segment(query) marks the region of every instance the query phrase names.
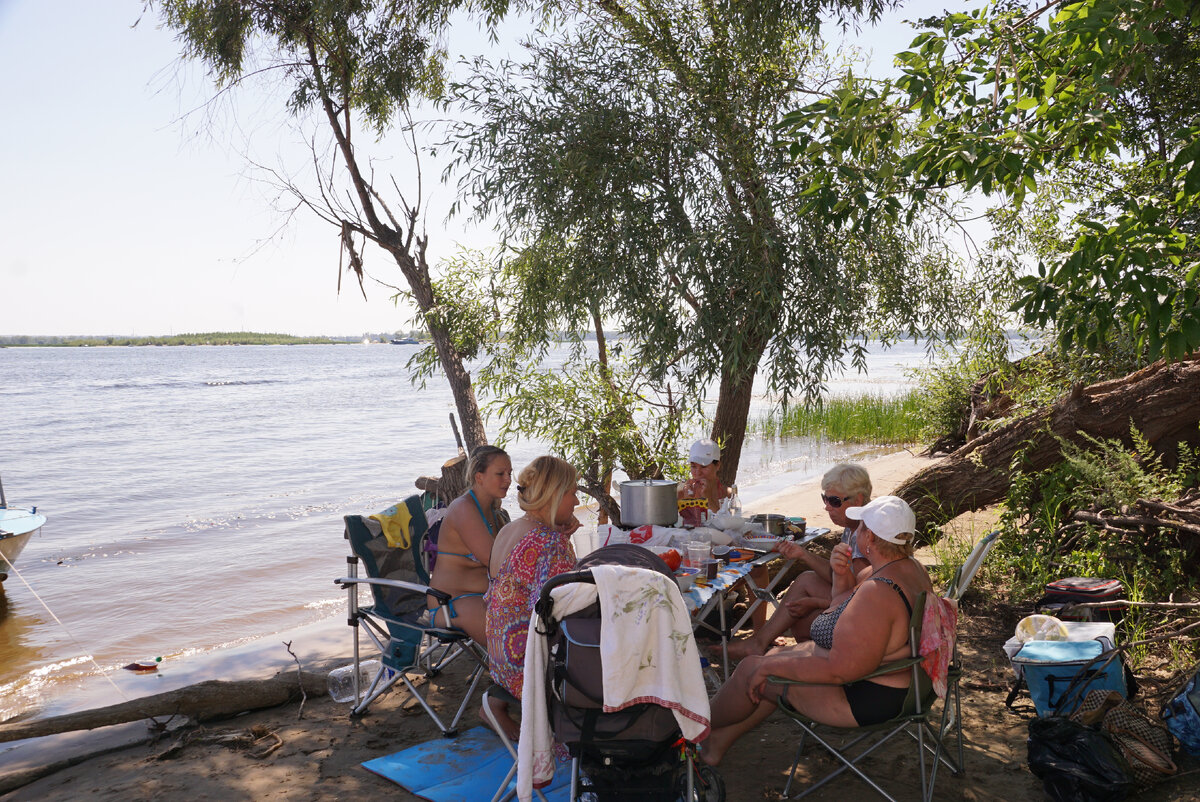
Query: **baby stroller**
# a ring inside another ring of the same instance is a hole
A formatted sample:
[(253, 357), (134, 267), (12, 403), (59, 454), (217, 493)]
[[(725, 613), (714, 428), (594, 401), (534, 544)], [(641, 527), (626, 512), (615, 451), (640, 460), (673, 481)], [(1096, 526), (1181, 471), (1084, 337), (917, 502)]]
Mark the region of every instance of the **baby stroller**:
[(658, 556), (637, 546), (625, 544), (604, 547), (580, 560), (575, 571), (553, 577), (544, 585), (534, 611), (547, 640), (546, 688), (548, 713), (555, 741), (565, 745), (572, 759), (571, 800), (593, 799), (597, 802), (633, 801), (644, 802), (719, 802), (724, 799), (724, 784), (718, 773), (698, 760), (694, 746), (685, 740), (673, 711), (653, 702), (637, 703), (615, 712), (603, 712), (604, 683), (600, 644), (602, 622), (599, 602), (555, 621), (551, 591), (569, 583), (595, 583), (591, 569), (603, 563), (659, 572), (674, 580), (668, 567)]

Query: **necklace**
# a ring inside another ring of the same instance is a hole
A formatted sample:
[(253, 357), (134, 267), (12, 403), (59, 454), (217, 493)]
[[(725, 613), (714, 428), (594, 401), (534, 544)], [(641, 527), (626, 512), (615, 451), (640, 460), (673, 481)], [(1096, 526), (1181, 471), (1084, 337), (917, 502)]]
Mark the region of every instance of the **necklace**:
[(895, 559), (887, 563), (874, 571), (871, 576), (874, 577), (879, 575), (883, 571), (891, 565), (908, 559), (910, 559), (906, 556), (899, 558)]

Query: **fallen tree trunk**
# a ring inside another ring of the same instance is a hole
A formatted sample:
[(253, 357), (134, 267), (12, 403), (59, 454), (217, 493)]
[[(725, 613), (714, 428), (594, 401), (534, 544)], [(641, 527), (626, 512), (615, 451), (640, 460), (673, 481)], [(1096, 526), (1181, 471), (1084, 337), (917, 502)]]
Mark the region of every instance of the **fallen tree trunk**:
[(1081, 443), (1085, 434), (1098, 438), (1128, 439), (1131, 424), (1137, 427), (1151, 444), (1177, 439), (1194, 432), (1200, 419), (1200, 354), (1176, 363), (1159, 362), (1124, 377), (1079, 388), (1051, 406), (968, 442), (939, 462), (910, 477), (895, 492), (911, 504), (923, 528), (944, 523), (962, 513), (986, 507), (1003, 499), (1009, 490), (1012, 470), (1035, 471), (1050, 467), (1062, 459), (1059, 439)]
[(296, 672), (281, 672), (268, 680), (227, 681), (211, 680), (182, 688), (105, 707), (43, 719), (0, 725), (0, 743), (80, 730), (86, 730), (154, 717), (188, 716), (202, 720), (228, 717), (252, 710), (278, 706), (301, 698), (301, 686), (308, 696), (317, 696), (326, 692), (326, 673), (304, 671), (298, 680)]

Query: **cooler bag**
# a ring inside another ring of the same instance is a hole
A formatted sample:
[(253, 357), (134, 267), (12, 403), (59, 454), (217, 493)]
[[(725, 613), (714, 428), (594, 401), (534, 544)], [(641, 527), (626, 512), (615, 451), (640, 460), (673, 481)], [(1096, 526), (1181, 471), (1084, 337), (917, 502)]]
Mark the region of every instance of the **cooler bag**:
[(1055, 714), (1067, 715), (1072, 712), (1089, 691), (1099, 689), (1116, 690), (1123, 696), (1128, 697), (1122, 661), (1118, 652), (1106, 651), (1098, 640), (1080, 641), (1031, 641), (1025, 644), (1012, 660), (1014, 667), (1020, 669), (1039, 716), (1043, 718)]
[(1123, 617), (1123, 607), (1118, 605), (1107, 607), (1087, 608), (1063, 614), (1062, 609), (1069, 604), (1113, 601), (1124, 597), (1125, 589), (1121, 580), (1083, 577), (1067, 577), (1046, 584), (1043, 597), (1035, 604), (1037, 612), (1050, 614), (1065, 620), (1089, 621), (1102, 620), (1117, 622)]

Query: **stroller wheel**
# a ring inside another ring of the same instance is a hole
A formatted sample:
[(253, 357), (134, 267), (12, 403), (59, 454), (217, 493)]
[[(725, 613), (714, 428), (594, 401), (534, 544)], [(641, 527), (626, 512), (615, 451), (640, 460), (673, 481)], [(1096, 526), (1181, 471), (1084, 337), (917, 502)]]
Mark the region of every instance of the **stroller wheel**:
[(693, 793), (691, 798), (687, 799), (687, 779), (686, 775), (680, 777), (679, 799), (685, 802), (725, 802), (725, 788), (723, 779), (716, 769), (698, 760), (693, 765)]

